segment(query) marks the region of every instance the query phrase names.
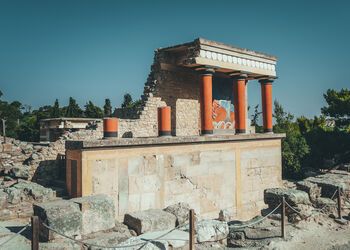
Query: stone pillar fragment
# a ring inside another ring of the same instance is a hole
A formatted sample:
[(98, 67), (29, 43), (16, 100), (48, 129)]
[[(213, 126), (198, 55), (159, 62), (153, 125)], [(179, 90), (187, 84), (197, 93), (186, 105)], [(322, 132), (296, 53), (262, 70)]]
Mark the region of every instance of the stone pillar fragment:
[(167, 106), (163, 107), (158, 108), (158, 124), (159, 136), (171, 136), (171, 107)]

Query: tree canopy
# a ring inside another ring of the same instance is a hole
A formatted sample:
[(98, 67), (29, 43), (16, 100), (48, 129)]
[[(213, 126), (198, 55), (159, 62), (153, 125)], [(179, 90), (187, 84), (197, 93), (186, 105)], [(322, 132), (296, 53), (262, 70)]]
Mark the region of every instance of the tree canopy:
[(349, 130), (350, 128), (350, 90), (348, 89), (342, 89), (339, 91), (337, 91), (333, 89), (328, 89), (326, 93), (325, 92), (324, 97), (327, 103), (327, 106), (323, 107), (321, 110), (324, 115), (333, 118), (335, 121), (337, 126), (341, 129), (345, 129)]

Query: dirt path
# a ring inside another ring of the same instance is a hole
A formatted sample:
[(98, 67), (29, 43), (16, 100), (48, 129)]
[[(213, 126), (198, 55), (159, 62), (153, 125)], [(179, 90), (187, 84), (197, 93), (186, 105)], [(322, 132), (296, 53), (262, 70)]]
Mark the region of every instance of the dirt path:
[(273, 241), (268, 245), (267, 249), (279, 249), (298, 250), (305, 249), (309, 250), (334, 249), (350, 249), (350, 225), (340, 225), (333, 222), (328, 220), (320, 224), (316, 222), (306, 222), (298, 224), (299, 229), (294, 229), (287, 234), (288, 235), (286, 240), (279, 240)]

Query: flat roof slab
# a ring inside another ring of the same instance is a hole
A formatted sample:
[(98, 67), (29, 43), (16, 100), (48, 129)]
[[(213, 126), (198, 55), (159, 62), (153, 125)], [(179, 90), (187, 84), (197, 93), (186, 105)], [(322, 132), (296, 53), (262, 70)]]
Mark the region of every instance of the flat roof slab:
[(90, 140), (84, 140), (66, 141), (66, 149), (71, 150), (87, 149), (104, 148), (124, 147), (145, 146), (171, 145), (174, 144), (190, 144), (211, 143), (241, 141), (263, 140), (276, 139), (281, 139), (285, 137), (285, 134), (247, 134), (245, 135), (221, 135), (199, 136), (173, 137), (159, 137), (137, 138), (118, 138), (112, 139)]

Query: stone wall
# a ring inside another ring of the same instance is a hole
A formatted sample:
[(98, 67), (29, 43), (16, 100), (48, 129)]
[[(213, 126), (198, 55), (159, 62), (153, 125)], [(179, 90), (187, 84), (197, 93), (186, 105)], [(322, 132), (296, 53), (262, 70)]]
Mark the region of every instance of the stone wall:
[(24, 179), (33, 180), (44, 185), (51, 182), (51, 181), (60, 179), (60, 171), (64, 171), (58, 167), (60, 167), (61, 159), (65, 154), (65, 141), (69, 140), (100, 139), (103, 137), (102, 124), (99, 124), (99, 126), (93, 129), (80, 130), (75, 132), (66, 131), (64, 135), (60, 137), (57, 141), (46, 144), (42, 144), (26, 142), (7, 137), (6, 144), (0, 143), (0, 175), (15, 179), (19, 178)]
[(167, 106), (171, 106), (172, 122), (172, 134), (178, 136), (190, 136), (199, 134), (200, 124), (200, 120), (199, 111), (200, 107), (199, 100), (199, 77), (194, 70), (188, 70), (170, 66), (173, 62), (174, 56), (164, 52), (156, 51), (154, 61), (142, 95), (142, 105), (140, 110), (134, 112), (138, 114), (130, 114), (130, 119), (119, 119), (119, 137), (145, 137), (158, 136), (157, 107)]
[[(125, 213), (153, 208), (163, 208), (181, 202), (188, 202), (203, 217), (217, 218), (220, 209), (226, 209), (233, 213), (237, 219), (245, 219), (257, 215), (264, 206), (263, 195), (264, 189), (272, 187), (280, 187), (282, 183), (281, 176), (281, 139), (269, 139), (200, 143), (157, 145), (119, 147), (115, 148), (94, 148), (80, 150), (81, 156), (74, 150), (67, 150), (67, 163), (76, 160), (81, 168), (81, 178), (80, 187), (82, 196), (103, 193), (114, 197), (117, 210), (116, 216), (121, 219)], [(68, 176), (71, 170), (67, 164), (67, 170)], [(68, 179), (67, 185), (72, 185)]]

